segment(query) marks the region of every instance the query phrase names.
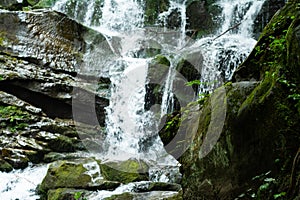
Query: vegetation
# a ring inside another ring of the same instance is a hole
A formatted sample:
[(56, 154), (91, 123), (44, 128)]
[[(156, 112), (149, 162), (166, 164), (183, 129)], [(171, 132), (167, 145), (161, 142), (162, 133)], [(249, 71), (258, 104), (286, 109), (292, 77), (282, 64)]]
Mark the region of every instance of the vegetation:
[(15, 132), (19, 130), (24, 130), (28, 125), (28, 123), (27, 123), (30, 118), (31, 115), (26, 111), (24, 111), (19, 108), (15, 106), (6, 106), (0, 105), (0, 117), (1, 121), (0, 126), (2, 128), (8, 127), (11, 132)]

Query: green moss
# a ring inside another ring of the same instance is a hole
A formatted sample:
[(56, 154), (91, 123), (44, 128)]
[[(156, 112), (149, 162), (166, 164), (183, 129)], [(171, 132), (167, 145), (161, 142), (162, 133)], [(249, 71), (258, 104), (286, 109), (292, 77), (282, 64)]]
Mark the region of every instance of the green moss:
[(33, 8), (35, 9), (46, 8), (50, 8), (55, 4), (57, 0), (41, 0), (36, 4), (34, 4)]
[(57, 152), (73, 152), (75, 149), (74, 145), (75, 141), (73, 141), (73, 139), (66, 136), (61, 135), (53, 140), (52, 140), (48, 142), (48, 146), (52, 149)]
[(145, 25), (155, 25), (157, 21), (158, 17), (159, 14), (163, 12), (168, 10), (169, 5), (169, 1), (167, 0), (146, 0), (145, 3), (145, 9), (144, 16), (145, 14), (145, 19), (144, 21)]
[(15, 106), (6, 106), (0, 105), (0, 118), (2, 118), (2, 122), (6, 118), (6, 122), (4, 124), (2, 123), (1, 122), (1, 126), (2, 128), (6, 127), (10, 129), (10, 131), (15, 132), (18, 130), (22, 130), (26, 128), (30, 119), (31, 115), (26, 111), (24, 111), (19, 108)]
[(101, 172), (104, 178), (110, 181), (117, 181), (123, 183), (131, 183), (129, 182), (148, 180), (148, 167), (146, 163), (142, 161), (134, 160), (126, 160), (128, 161), (111, 162), (103, 164), (100, 165), (101, 169)]
[[(70, 188), (59, 188), (54, 190), (49, 190), (47, 194), (47, 200), (64, 200), (68, 199), (73, 200), (84, 200), (84, 193), (88, 192), (84, 190), (78, 190)], [(78, 198), (76, 197), (79, 196)]]
[(65, 198), (66, 197), (61, 194), (63, 193), (67, 190), (69, 189), (65, 188), (58, 188), (60, 189), (53, 190), (49, 190), (47, 194), (47, 200), (64, 200)]
[(0, 31), (0, 46), (3, 46), (5, 41), (6, 41), (6, 32), (2, 31)]
[(73, 188), (80, 188), (84, 187), (89, 183), (91, 182), (91, 178), (88, 174), (84, 174), (88, 171), (87, 170), (82, 164), (71, 163), (66, 161), (59, 161), (59, 162), (50, 166), (46, 175), (41, 184), (40, 189), (40, 190), (44, 191), (48, 191), (49, 189), (66, 188), (64, 187)]
[(154, 59), (155, 63), (167, 66), (170, 66), (170, 62), (165, 56), (161, 55), (157, 55)]

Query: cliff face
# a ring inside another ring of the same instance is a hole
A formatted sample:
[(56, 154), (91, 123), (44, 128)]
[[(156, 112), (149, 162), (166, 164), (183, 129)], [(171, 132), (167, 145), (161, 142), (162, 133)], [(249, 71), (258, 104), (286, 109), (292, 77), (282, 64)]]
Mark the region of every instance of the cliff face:
[[(223, 104), (219, 107), (213, 106), (217, 92), (213, 93), (203, 105), (200, 111), (200, 118), (197, 132), (188, 151), (179, 159), (182, 164), (183, 179), (182, 183), (184, 190), (184, 199), (247, 199), (251, 198), (266, 199), (280, 198), (285, 199), (293, 199), (299, 196), (299, 176), (300, 112), (299, 68), (300, 58), (300, 6), (299, 1), (291, 1), (286, 4), (272, 19), (265, 28), (255, 48), (247, 59), (235, 73), (234, 81), (226, 84), (217, 90), (222, 90), (226, 93)], [(210, 152), (211, 147), (204, 145), (208, 143), (213, 144), (214, 134), (208, 126), (212, 123), (223, 126), (219, 139)], [(221, 107), (226, 107), (226, 117), (224, 122), (217, 123), (213, 117)], [(203, 157), (207, 149), (209, 153)]]
[[(101, 45), (105, 50), (106, 40), (102, 35), (83, 26), (59, 13), (45, 10), (29, 12), (0, 10), (0, 88), (1, 92), (0, 105), (1, 141), (0, 146), (0, 171), (9, 171), (13, 168), (25, 168), (29, 162), (42, 162), (47, 160), (44, 156), (51, 152), (72, 152), (84, 149), (76, 131), (74, 121), (87, 124), (86, 131), (91, 133), (83, 140), (89, 140), (92, 135), (98, 133), (94, 126), (104, 126), (104, 107), (108, 105), (108, 100), (103, 93), (107, 92), (110, 83), (109, 79), (99, 77), (88, 71), (81, 70), (87, 64), (84, 55), (88, 51), (95, 48), (95, 45)], [(80, 110), (81, 115), (75, 119), (73, 113), (75, 107)], [(89, 119), (89, 115), (97, 115), (98, 121)], [(101, 85), (102, 89), (90, 88), (94, 84)], [(108, 54), (111, 49), (106, 45)], [(75, 101), (77, 106), (73, 107)]]

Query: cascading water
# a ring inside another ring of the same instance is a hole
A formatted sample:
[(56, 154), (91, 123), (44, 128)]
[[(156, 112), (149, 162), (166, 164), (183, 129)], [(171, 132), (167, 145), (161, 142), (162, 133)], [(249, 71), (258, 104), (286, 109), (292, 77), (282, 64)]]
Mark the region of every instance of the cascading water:
[(39, 197), (36, 193), (35, 188), (36, 190), (37, 184), (41, 183), (41, 177), (45, 177), (47, 170), (47, 165), (43, 165), (39, 166), (34, 166), (36, 167), (31, 166), (29, 167), (24, 170), (15, 170), (12, 172), (8, 173), (4, 173), (0, 172), (1, 181), (0, 182), (0, 195), (1, 199), (11, 200), (14, 199), (27, 200), (34, 199), (38, 199)]
[(203, 49), (202, 53), (204, 58), (203, 67), (201, 73), (201, 83), (199, 93), (205, 93), (213, 91), (213, 89), (219, 86), (226, 81), (230, 80), (237, 66), (243, 62), (252, 50), (256, 42), (253, 38), (253, 27), (254, 21), (264, 2), (264, 0), (259, 1), (249, 0), (238, 1), (238, 0), (221, 0), (217, 3), (222, 9), (221, 21), (223, 19), (223, 24), (216, 34), (219, 36), (204, 38), (198, 41), (194, 46), (195, 48), (198, 46)]
[[(143, 2), (134, 0), (105, 0), (102, 5), (96, 0), (79, 1), (67, 0), (62, 0), (57, 2), (53, 9), (68, 13), (68, 7), (74, 9), (71, 16), (88, 26), (92, 27), (105, 35), (114, 55), (115, 59), (106, 63), (109, 67), (107, 74), (103, 74), (111, 79), (111, 89), (110, 104), (107, 108), (107, 135), (106, 142), (108, 147), (106, 154), (102, 155), (105, 159), (121, 160), (131, 158), (142, 158), (151, 164), (150, 175), (153, 181), (175, 182), (173, 176), (178, 176), (178, 162), (164, 150), (163, 144), (157, 135), (158, 127), (156, 114), (153, 110), (145, 111), (145, 104), (146, 86), (149, 74), (148, 70), (149, 62), (154, 58), (138, 58), (131, 53), (139, 50), (143, 41), (154, 40), (160, 44), (162, 54), (168, 58), (171, 63), (163, 84), (162, 104), (159, 109), (159, 118), (171, 111), (170, 108), (174, 102), (174, 96), (173, 85), (177, 78), (175, 68), (183, 53), (191, 52), (196, 49), (201, 51), (203, 58), (199, 93), (210, 92), (225, 81), (230, 80), (233, 72), (240, 63), (245, 59), (252, 49), (256, 41), (251, 38), (253, 22), (264, 1), (250, 0), (221, 0), (217, 3), (223, 10), (221, 18), (223, 24), (215, 36), (201, 39), (188, 47), (186, 41), (186, 12), (186, 0), (181, 2), (174, 0), (170, 0), (170, 9), (160, 15), (161, 20), (165, 19), (174, 10), (178, 10), (181, 16), (181, 26), (179, 32), (170, 35), (162, 34), (158, 37), (156, 33), (151, 34), (143, 26)], [(9, 183), (1, 180), (1, 184), (7, 185), (0, 188), (8, 188)], [(118, 38), (117, 47), (113, 42), (113, 37)], [(101, 13), (101, 19), (94, 18), (97, 13)], [(11, 175), (21, 176), (21, 174), (12, 171)], [(29, 191), (27, 199), (33, 198)], [(40, 173), (38, 168), (34, 173)], [(230, 29), (225, 35), (221, 34)], [(175, 166), (171, 169), (166, 166)], [(84, 10), (81, 4), (86, 6)], [(163, 170), (160, 166), (165, 166)], [(28, 173), (24, 170), (23, 174)], [(25, 194), (26, 190), (21, 192)]]

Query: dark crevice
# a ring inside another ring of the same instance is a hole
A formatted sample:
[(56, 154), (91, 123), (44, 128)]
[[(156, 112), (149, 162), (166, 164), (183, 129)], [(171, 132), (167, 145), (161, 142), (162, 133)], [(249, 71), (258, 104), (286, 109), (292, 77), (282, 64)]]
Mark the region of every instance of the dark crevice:
[[(103, 98), (97, 97), (93, 94), (89, 92), (82, 90), (81, 95), (83, 94), (89, 98), (82, 98), (80, 95), (80, 99), (75, 101), (77, 102), (72, 109), (71, 103), (67, 103), (39, 92), (33, 91), (27, 88), (22, 87), (18, 85), (15, 85), (13, 81), (2, 81), (0, 84), (0, 90), (13, 95), (22, 100), (34, 106), (42, 109), (42, 110), (48, 117), (52, 118), (73, 119), (79, 122), (92, 125), (97, 125), (104, 126), (105, 122), (105, 111), (104, 107), (108, 106), (109, 102), (108, 100)], [(92, 99), (95, 101), (89, 102), (84, 100), (87, 99)], [(76, 116), (74, 116), (73, 110), (76, 109)]]
[(48, 117), (53, 118), (59, 117), (60, 118), (71, 119), (72, 117), (72, 112), (71, 105), (65, 103), (56, 99), (50, 97), (41, 93), (35, 92), (22, 87), (7, 83), (8, 82), (1, 82), (0, 85), (0, 90), (13, 95), (24, 101), (25, 101), (34, 106), (42, 109), (43, 111)]

